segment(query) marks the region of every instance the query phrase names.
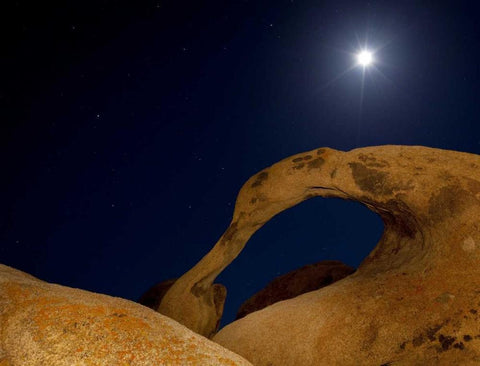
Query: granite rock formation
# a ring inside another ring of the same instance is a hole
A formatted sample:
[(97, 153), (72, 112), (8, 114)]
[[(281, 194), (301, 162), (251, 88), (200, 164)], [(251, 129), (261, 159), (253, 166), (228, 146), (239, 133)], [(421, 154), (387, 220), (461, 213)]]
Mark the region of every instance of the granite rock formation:
[(150, 288), (138, 299), (138, 303), (148, 307), (154, 310), (158, 309), (159, 305), (165, 294), (170, 288), (174, 283), (177, 279), (170, 279), (163, 281), (156, 284)]
[(261, 290), (245, 301), (240, 307), (235, 320), (237, 320), (251, 313), (262, 309), (277, 302), (293, 298), (302, 294), (322, 288), (340, 280), (353, 273), (355, 269), (346, 265), (339, 261), (327, 260), (313, 264), (307, 265), (277, 277), (269, 283)]
[[(154, 310), (158, 310), (161, 302), (166, 293), (172, 286), (175, 283), (176, 279), (169, 279), (156, 284), (149, 289), (139, 298), (138, 302), (143, 305), (148, 307)], [(212, 288), (213, 290), (213, 300), (215, 307), (215, 326), (203, 335), (204, 335), (210, 338), (217, 332), (223, 313), (224, 305), (226, 297), (226, 287), (221, 284), (213, 284)]]
[(267, 365), (472, 365), (480, 362), (480, 155), (413, 146), (378, 146), (358, 149), (346, 152), (323, 148), (289, 157), (256, 174), (245, 183), (238, 196), (231, 224), (210, 252), (176, 282), (165, 295), (159, 307), (161, 311), (201, 334), (214, 319), (213, 280), (239, 254), (252, 234), (276, 214), (312, 197), (336, 197), (358, 201), (378, 214), (384, 221), (384, 234), (377, 245), (354, 274), (329, 286), (270, 306), (227, 325), (213, 339), (259, 366)]
[(174, 321), (145, 307), (130, 301), (48, 283), (39, 280), (27, 274), (0, 264), (0, 366), (17, 366), (126, 365), (144, 366), (159, 365), (251, 365), (247, 361), (218, 345), (196, 334)]

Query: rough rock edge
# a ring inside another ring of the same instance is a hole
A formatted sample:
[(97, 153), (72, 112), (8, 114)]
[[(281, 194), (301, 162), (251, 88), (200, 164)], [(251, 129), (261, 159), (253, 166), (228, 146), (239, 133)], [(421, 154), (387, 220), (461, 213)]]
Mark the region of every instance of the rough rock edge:
[(230, 365), (251, 365), (246, 360), (207, 339), (196, 334), (174, 321), (143, 306), (127, 300), (44, 282), (20, 271), (4, 265), (0, 265), (0, 324), (1, 328), (0, 365), (17, 366), (109, 365)]

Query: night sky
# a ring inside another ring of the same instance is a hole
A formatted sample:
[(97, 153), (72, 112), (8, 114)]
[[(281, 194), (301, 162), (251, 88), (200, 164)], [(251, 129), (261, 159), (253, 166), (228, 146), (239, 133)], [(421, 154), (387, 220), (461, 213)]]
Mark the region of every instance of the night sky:
[[(324, 146), (345, 150), (370, 145), (393, 144), (422, 145), (480, 154), (480, 24), (475, 2), (407, 1), (307, 1), (293, 0), (257, 1), (131, 1), (89, 0), (62, 3), (11, 1), (2, 2), (2, 47), (0, 63), (1, 180), (0, 199), (0, 261), (47, 281), (135, 300), (154, 283), (181, 275), (207, 253), (228, 226), (238, 190), (252, 174), (290, 155)], [(228, 293), (223, 324), (230, 322), (241, 303), (278, 275), (320, 260), (337, 259), (355, 267), (373, 249), (383, 230), (380, 218), (356, 202), (316, 198), (280, 214), (254, 235), (238, 258), (216, 279), (227, 286)], [(374, 52), (375, 63), (366, 69), (356, 64), (355, 53), (366, 46)]]

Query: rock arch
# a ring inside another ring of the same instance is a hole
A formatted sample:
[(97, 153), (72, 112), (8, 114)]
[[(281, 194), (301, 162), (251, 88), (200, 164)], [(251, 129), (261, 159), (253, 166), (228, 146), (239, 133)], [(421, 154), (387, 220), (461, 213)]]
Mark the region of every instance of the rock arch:
[(480, 303), (480, 235), (480, 157), (476, 155), (416, 146), (378, 146), (358, 149), (346, 152), (323, 148), (295, 155), (279, 162), (251, 177), (240, 190), (231, 224), (210, 252), (172, 286), (161, 302), (159, 310), (197, 332), (209, 336), (214, 332), (215, 311), (213, 280), (240, 252), (252, 234), (276, 214), (314, 196), (343, 198), (360, 202), (381, 216), (385, 226), (382, 238), (354, 275), (323, 289), (265, 308), (229, 325), (219, 332), (214, 340), (245, 357), (257, 365), (382, 364), (417, 356), (419, 362), (436, 362), (440, 359), (454, 361), (463, 357), (480, 357), (480, 333), (476, 316)]

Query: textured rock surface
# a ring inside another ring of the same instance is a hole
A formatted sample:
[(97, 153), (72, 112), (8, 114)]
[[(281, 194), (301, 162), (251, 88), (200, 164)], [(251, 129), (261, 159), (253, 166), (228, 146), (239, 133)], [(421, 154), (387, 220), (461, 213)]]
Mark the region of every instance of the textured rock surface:
[[(172, 286), (175, 283), (176, 279), (170, 279), (158, 283), (145, 292), (138, 301), (139, 303), (152, 309), (158, 311), (161, 302), (166, 293)], [(225, 286), (221, 284), (212, 284), (213, 294), (213, 302), (215, 306), (215, 312), (211, 322), (208, 324), (215, 327), (209, 329), (201, 334), (209, 338), (211, 338), (217, 332), (222, 316), (227, 292)]]
[(307, 292), (314, 291), (331, 284), (353, 273), (355, 269), (346, 265), (339, 261), (334, 261), (330, 260), (304, 266), (280, 276), (269, 283), (265, 287), (243, 303), (239, 309), (236, 319), (239, 319), (251, 313), (262, 309), (277, 302), (293, 298)]
[(0, 265), (0, 366), (112, 365), (251, 365), (238, 356), (203, 337), (199, 336), (172, 320), (145, 307), (127, 300), (47, 283), (7, 266)]
[(156, 284), (150, 288), (139, 298), (138, 302), (143, 305), (148, 307), (154, 310), (157, 310), (159, 306), (161, 301), (165, 294), (170, 288), (177, 279), (169, 279), (164, 281), (163, 281)]
[(256, 174), (245, 183), (238, 196), (231, 224), (213, 248), (202, 260), (175, 283), (162, 300), (161, 306), (175, 318), (201, 329), (198, 318), (211, 311), (209, 292), (214, 279), (240, 252), (252, 234), (276, 214), (314, 196), (335, 197), (358, 201), (380, 215), (384, 222), (385, 231), (378, 244), (354, 274), (325, 288), (283, 301), (251, 314), (225, 327), (214, 337), (215, 341), (242, 355), (257, 365), (472, 365), (480, 362), (480, 157), (471, 154), (420, 147), (398, 146), (378, 146), (344, 152), (323, 148), (289, 157)]

